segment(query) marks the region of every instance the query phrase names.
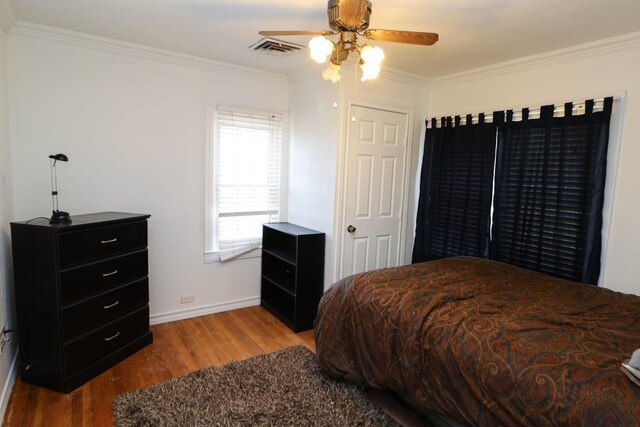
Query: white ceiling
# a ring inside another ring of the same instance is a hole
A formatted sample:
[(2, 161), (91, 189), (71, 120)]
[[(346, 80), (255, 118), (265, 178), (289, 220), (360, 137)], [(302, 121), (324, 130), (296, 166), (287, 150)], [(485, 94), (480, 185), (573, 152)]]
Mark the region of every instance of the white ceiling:
[[(430, 78), (442, 76), (507, 60), (571, 46), (640, 30), (640, 0), (373, 0), (371, 28), (438, 32), (441, 40), (431, 47), (405, 45), (378, 42), (387, 55), (383, 66)], [(287, 57), (273, 57), (251, 51), (247, 48), (260, 39), (257, 33), (261, 30), (307, 29), (328, 29), (325, 0), (10, 0), (18, 20), (42, 24), (194, 55), (210, 59), (282, 73), (289, 74), (311, 61), (305, 53), (297, 53)], [(306, 45), (309, 38), (289, 37), (284, 39)]]

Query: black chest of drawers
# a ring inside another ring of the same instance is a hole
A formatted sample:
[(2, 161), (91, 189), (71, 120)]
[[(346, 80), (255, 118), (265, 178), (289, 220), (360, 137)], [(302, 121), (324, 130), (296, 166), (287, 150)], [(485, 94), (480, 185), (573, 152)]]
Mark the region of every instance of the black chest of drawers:
[(153, 341), (149, 328), (147, 230), (148, 215), (106, 212), (93, 214), (73, 216), (71, 225), (49, 225), (46, 219), (11, 223), (15, 289), (16, 295), (21, 376), (25, 382), (64, 392), (73, 390)]

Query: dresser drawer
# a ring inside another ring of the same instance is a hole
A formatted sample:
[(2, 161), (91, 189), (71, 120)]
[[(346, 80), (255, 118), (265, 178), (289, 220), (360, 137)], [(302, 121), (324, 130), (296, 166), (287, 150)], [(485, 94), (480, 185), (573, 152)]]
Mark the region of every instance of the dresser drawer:
[(62, 312), (62, 318), (63, 340), (69, 340), (83, 333), (107, 323), (113, 320), (148, 304), (148, 279), (146, 278), (139, 281), (117, 289), (63, 309)]
[(96, 259), (115, 255), (147, 247), (147, 221), (139, 221), (130, 223), (80, 230), (59, 234), (59, 262), (61, 268)]
[(65, 375), (70, 375), (88, 366), (124, 346), (128, 343), (145, 334), (149, 329), (149, 311), (148, 306), (108, 324), (96, 330), (92, 333), (76, 340), (70, 343), (65, 344), (63, 348), (64, 370)]
[(68, 270), (60, 273), (60, 286), (62, 305), (67, 304), (78, 300), (144, 277), (148, 275), (148, 254), (145, 250), (135, 253), (117, 257)]

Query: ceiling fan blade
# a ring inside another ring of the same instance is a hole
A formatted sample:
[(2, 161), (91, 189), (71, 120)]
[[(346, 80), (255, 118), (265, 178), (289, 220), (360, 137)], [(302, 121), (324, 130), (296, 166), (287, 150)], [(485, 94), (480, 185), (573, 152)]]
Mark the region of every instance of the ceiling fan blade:
[(298, 30), (289, 31), (285, 30), (286, 31), (260, 31), (259, 34), (266, 37), (277, 36), (303, 36), (307, 35), (326, 36), (334, 35), (335, 33), (333, 31), (325, 30), (315, 30), (317, 31), (311, 30), (312, 31), (306, 30), (302, 30), (298, 31)]
[(365, 37), (370, 40), (391, 42), (422, 45), (432, 45), (437, 42), (439, 38), (438, 34), (433, 33), (391, 30), (371, 29), (364, 32)]

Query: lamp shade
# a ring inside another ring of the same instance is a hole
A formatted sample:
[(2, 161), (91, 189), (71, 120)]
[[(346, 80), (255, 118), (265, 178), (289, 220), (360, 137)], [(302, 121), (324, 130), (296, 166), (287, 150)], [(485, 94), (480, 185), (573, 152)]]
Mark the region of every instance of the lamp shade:
[(379, 75), (381, 68), (381, 63), (385, 56), (383, 51), (380, 47), (364, 46), (360, 52), (361, 60), (361, 68), (363, 73), (361, 81), (364, 81), (374, 79)]
[(310, 53), (311, 58), (318, 63), (326, 63), (329, 57), (332, 53), (334, 48), (334, 43), (322, 36), (316, 36), (311, 39), (309, 43)]
[(48, 158), (58, 161), (63, 161), (67, 162), (68, 161), (68, 157), (64, 154), (60, 153), (57, 154), (48, 156), (50, 157)]
[(328, 64), (327, 68), (322, 72), (322, 75), (325, 80), (330, 80), (334, 83), (338, 82), (341, 78), (340, 73), (340, 65), (334, 64), (331, 60)]

